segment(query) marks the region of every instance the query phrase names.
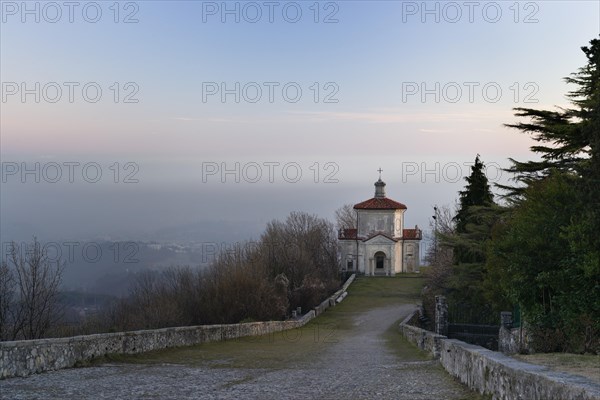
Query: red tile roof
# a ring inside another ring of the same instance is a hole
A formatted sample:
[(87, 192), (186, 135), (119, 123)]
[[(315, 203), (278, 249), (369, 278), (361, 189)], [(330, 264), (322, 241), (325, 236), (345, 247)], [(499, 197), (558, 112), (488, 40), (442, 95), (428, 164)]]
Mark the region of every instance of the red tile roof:
[(357, 209), (407, 209), (407, 207), (403, 204), (390, 199), (386, 197), (380, 198), (375, 197), (357, 204), (352, 208)]
[(422, 234), (420, 229), (403, 229), (403, 239), (420, 239), (422, 238)]
[(340, 229), (338, 233), (338, 238), (341, 239), (357, 239), (357, 229), (351, 229), (345, 228), (347, 229)]

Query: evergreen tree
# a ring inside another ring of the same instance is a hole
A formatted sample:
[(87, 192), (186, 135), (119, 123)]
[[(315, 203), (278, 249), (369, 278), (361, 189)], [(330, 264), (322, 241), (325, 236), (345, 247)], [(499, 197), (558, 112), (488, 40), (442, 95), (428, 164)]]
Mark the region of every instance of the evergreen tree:
[(513, 304), (518, 304), (536, 340), (534, 347), (537, 351), (600, 351), (600, 304), (597, 300), (599, 295), (597, 277), (587, 271), (579, 260), (580, 256), (572, 246), (569, 232), (573, 218), (584, 205), (578, 198), (572, 196), (574, 182), (577, 178), (574, 174), (552, 170), (547, 177), (528, 186), (524, 193), (524, 200), (511, 212), (511, 219), (495, 226), (487, 258), (487, 287), (500, 289)]
[(577, 85), (576, 89), (568, 93), (567, 97), (571, 100), (572, 108), (553, 111), (524, 108), (514, 108), (516, 117), (529, 117), (530, 121), (505, 125), (532, 135), (533, 139), (541, 144), (530, 147), (533, 152), (541, 155), (541, 161), (530, 161), (522, 162), (511, 159), (512, 165), (507, 171), (515, 174), (515, 180), (523, 185), (516, 187), (503, 187), (509, 190), (508, 196), (520, 196), (527, 185), (548, 175), (551, 169), (566, 172), (574, 172), (585, 180), (586, 190), (596, 194), (600, 186), (600, 64), (600, 40), (594, 38), (588, 47), (581, 47), (588, 60), (588, 64), (564, 80), (568, 83)]
[(459, 192), (459, 207), (454, 218), (456, 225), (456, 234), (450, 238), (446, 237), (446, 242), (454, 247), (455, 263), (480, 263), (485, 261), (485, 254), (484, 245), (490, 235), (491, 228), (495, 219), (496, 209), (488, 180), (485, 174), (485, 166), (477, 154), (474, 164), (471, 168), (471, 174), (465, 178), (467, 184), (464, 190)]
[(532, 151), (541, 155), (541, 161), (519, 162), (511, 159), (513, 165), (507, 171), (515, 173), (515, 180), (522, 185), (518, 187), (503, 187), (508, 190), (507, 196), (517, 203), (524, 200), (524, 194), (527, 186), (546, 177), (552, 170), (573, 173), (575, 178), (568, 191), (573, 203), (581, 203), (582, 207), (568, 209), (571, 216), (569, 226), (564, 227), (564, 234), (568, 236), (572, 255), (571, 263), (582, 269), (593, 284), (595, 294), (600, 296), (600, 216), (600, 40), (594, 38), (587, 47), (581, 47), (588, 63), (564, 81), (577, 87), (566, 95), (572, 103), (570, 108), (553, 111), (516, 108), (516, 116), (529, 117), (531, 121), (506, 125), (529, 134), (540, 144), (530, 147)]
[(453, 249), (454, 258), (451, 273), (446, 276), (445, 289), (450, 305), (455, 309), (467, 306), (472, 315), (464, 317), (471, 322), (483, 322), (482, 316), (495, 315), (492, 311), (486, 296), (484, 284), (487, 272), (485, 268), (486, 252), (492, 229), (503, 209), (495, 204), (485, 172), (485, 166), (478, 154), (469, 176), (465, 178), (467, 183), (464, 189), (459, 192), (459, 206), (453, 220), (456, 228), (450, 232), (439, 235), (441, 246)]
[(466, 232), (466, 226), (470, 221), (470, 215), (469, 208), (475, 206), (491, 206), (493, 203), (493, 194), (491, 193), (489, 183), (484, 170), (485, 166), (481, 161), (478, 154), (472, 167), (470, 176), (466, 177), (467, 184), (464, 190), (459, 192), (459, 208), (455, 217), (456, 227), (456, 232), (461, 233)]
[(507, 171), (514, 173), (518, 187), (502, 187), (508, 190), (507, 198), (513, 202), (513, 213), (496, 232), (491, 243), (488, 261), (488, 273), (504, 285), (505, 293), (524, 308), (525, 318), (540, 335), (543, 344), (559, 332), (567, 333), (565, 340), (549, 350), (600, 351), (598, 336), (600, 329), (600, 249), (600, 141), (600, 40), (594, 38), (588, 47), (582, 47), (588, 63), (565, 80), (577, 88), (567, 94), (572, 107), (555, 111), (515, 108), (516, 116), (530, 118), (527, 122), (506, 125), (529, 134), (538, 144), (531, 147), (532, 151), (540, 155), (542, 160), (521, 162), (511, 159), (512, 165)]

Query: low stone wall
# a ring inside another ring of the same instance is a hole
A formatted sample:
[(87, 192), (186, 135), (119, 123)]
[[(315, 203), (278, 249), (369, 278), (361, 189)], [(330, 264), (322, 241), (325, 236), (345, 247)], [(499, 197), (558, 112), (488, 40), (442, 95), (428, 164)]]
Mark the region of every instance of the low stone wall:
[(441, 340), (446, 338), (446, 336), (438, 335), (432, 332), (410, 325), (409, 322), (414, 316), (416, 312), (412, 312), (399, 326), (401, 332), (408, 341), (414, 344), (422, 350), (426, 351), (433, 354), (435, 358), (440, 358)]
[(600, 388), (590, 380), (585, 378), (552, 371), (547, 367), (527, 363), (516, 360), (500, 353), (443, 336), (406, 324), (412, 317), (411, 315), (400, 324), (400, 330), (407, 339), (421, 348), (432, 353), (447, 371), (472, 389), (482, 393), (491, 394), (495, 400), (559, 400), (600, 400)]
[(335, 304), (337, 297), (347, 289), (354, 279), (354, 274), (344, 284), (341, 289), (317, 307), (298, 319), (283, 321), (273, 321), (232, 324), (194, 326), (89, 335), (61, 338), (0, 342), (0, 379), (20, 376), (24, 377), (35, 373), (72, 367), (79, 363), (110, 354), (133, 354), (173, 347), (190, 346), (208, 342), (232, 339), (249, 336), (258, 336), (301, 327), (329, 307), (331, 303)]
[(596, 400), (600, 399), (600, 388), (591, 381), (585, 378), (552, 371), (548, 367), (526, 363), (487, 349), (452, 339), (442, 340), (442, 345), (440, 361), (446, 370), (471, 388), (482, 393), (491, 393), (495, 399), (527, 399)]
[(354, 280), (356, 276), (356, 274), (352, 274), (343, 285), (339, 292), (343, 292), (342, 293), (346, 291), (350, 285)]
[(325, 300), (320, 304), (314, 308), (314, 311), (317, 316), (321, 314), (332, 305), (330, 299), (331, 298), (328, 298)]
[(530, 354), (534, 352), (531, 338), (527, 329), (523, 327), (515, 328), (508, 328), (501, 325), (499, 332), (499, 351), (505, 354), (525, 353)]
[(354, 280), (356, 275), (352, 274), (342, 286), (341, 288), (332, 295), (326, 299), (320, 304), (314, 308), (315, 313), (317, 316), (324, 312), (328, 308), (336, 305), (337, 304), (336, 300), (343, 294)]
[(132, 354), (173, 347), (188, 346), (214, 341), (227, 340), (248, 336), (256, 336), (301, 327), (316, 316), (312, 310), (301, 318), (296, 320), (258, 322), (235, 324), (209, 325), (181, 327), (79, 336), (62, 338), (0, 342), (0, 379), (19, 376), (23, 377), (35, 373), (71, 367), (77, 363), (110, 354)]

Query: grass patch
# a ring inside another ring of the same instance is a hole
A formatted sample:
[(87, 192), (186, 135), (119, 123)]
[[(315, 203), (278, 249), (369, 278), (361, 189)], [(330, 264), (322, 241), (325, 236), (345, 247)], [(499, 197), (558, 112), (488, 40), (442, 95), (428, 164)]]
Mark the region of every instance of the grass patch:
[(382, 302), (388, 305), (390, 300), (403, 304), (412, 301), (417, 301), (420, 297), (420, 293), (424, 283), (423, 275), (417, 274), (401, 274), (394, 277), (358, 277), (355, 281), (349, 288), (349, 295), (366, 300), (365, 306), (369, 309), (371, 305), (380, 305)]
[(239, 338), (227, 341), (211, 342), (188, 347), (182, 347), (166, 349), (132, 355), (108, 355), (104, 361), (129, 363), (148, 364), (166, 363), (217, 368), (269, 369), (273, 370), (292, 367), (300, 363), (307, 362), (325, 346), (323, 328), (318, 332), (313, 328), (306, 326), (302, 328), (260, 336)]
[(403, 335), (399, 331), (398, 326), (401, 320), (398, 320), (387, 329), (382, 335), (390, 351), (401, 359), (407, 361), (421, 361), (432, 360), (433, 356), (429, 353), (423, 351), (405, 339)]
[(593, 355), (585, 354), (585, 355), (566, 353), (538, 353), (540, 354), (521, 355), (517, 354), (512, 356), (524, 362), (546, 366), (555, 371), (564, 372), (575, 375), (584, 376), (600, 384), (600, 355)]

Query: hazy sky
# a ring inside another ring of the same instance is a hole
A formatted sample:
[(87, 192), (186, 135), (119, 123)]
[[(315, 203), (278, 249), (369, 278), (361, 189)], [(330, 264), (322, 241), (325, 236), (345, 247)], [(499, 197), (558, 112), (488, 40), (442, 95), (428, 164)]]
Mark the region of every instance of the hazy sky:
[(0, 209), (2, 241), (34, 235), (78, 239), (99, 237), (148, 238), (161, 229), (213, 221), (239, 222), (260, 230), (265, 222), (300, 209), (330, 218), (337, 207), (371, 198), (379, 166), (390, 197), (408, 205), (406, 224), (426, 227), (434, 205), (452, 204), (477, 153), (491, 166), (489, 178), (495, 183), (509, 178), (497, 169), (507, 165), (507, 157), (530, 158), (528, 138), (501, 126), (515, 121), (511, 108), (565, 106), (568, 87), (561, 79), (586, 63), (580, 48), (599, 35), (600, 8), (598, 1), (464, 2), (343, 1), (254, 2), (148, 1), (126, 2), (18, 2), (2, 1), (0, 35), (2, 184)]

